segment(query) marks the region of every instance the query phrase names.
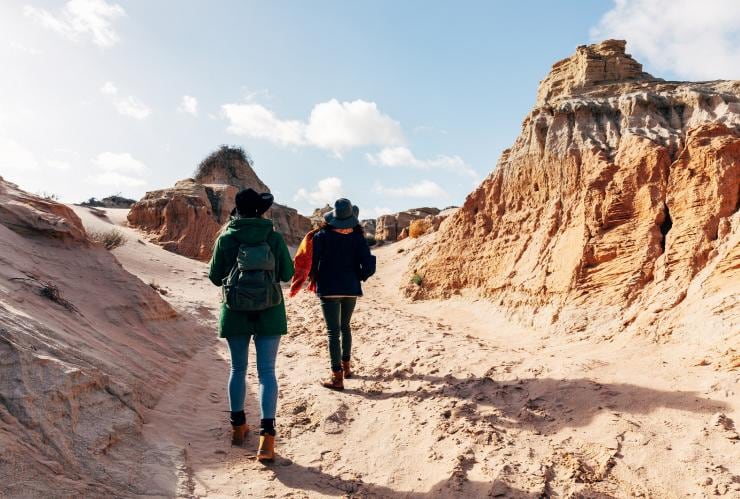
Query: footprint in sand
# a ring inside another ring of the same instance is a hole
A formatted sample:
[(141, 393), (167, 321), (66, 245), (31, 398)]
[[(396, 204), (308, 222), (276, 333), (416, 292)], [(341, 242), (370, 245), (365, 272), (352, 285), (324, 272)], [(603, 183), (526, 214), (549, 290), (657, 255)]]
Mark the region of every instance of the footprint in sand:
[(221, 401), (221, 399), (220, 395), (214, 392), (211, 392), (208, 397), (211, 402), (213, 403), (217, 403)]

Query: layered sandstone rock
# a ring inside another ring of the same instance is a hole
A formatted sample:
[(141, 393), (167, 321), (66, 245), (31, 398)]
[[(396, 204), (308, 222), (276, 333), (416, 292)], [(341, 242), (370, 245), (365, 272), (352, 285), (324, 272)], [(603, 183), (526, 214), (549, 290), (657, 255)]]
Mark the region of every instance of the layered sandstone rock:
[(610, 41), (578, 49), (574, 56), (558, 63), (541, 83), (535, 108), (525, 117), (521, 134), (510, 149), (504, 151), (495, 170), (466, 200), (464, 206), (442, 226), (433, 244), (425, 248), (409, 273), (423, 276), (423, 287), (408, 286), (410, 296), (440, 297), (466, 292), (487, 296), (527, 316), (534, 308), (536, 321), (562, 323), (568, 330), (593, 328), (610, 318), (624, 318), (624, 327), (634, 324), (662, 324), (662, 330), (671, 330), (670, 322), (658, 320), (690, 294), (697, 303), (711, 296), (701, 284), (714, 279), (727, 281), (720, 293), (736, 293), (740, 277), (737, 255), (740, 187), (740, 81), (681, 83), (652, 79), (624, 50), (624, 42)]
[(68, 207), (52, 200), (32, 195), (20, 190), (16, 185), (5, 181), (0, 176), (0, 222), (5, 226), (13, 231), (24, 235), (49, 237), (66, 241), (82, 242), (86, 240), (86, 235), (79, 217)]
[[(418, 208), (405, 211), (394, 214), (384, 215), (380, 216), (377, 220), (376, 225), (375, 237), (377, 241), (385, 241), (392, 242), (399, 239), (404, 229), (408, 229), (413, 220), (423, 219), (430, 216), (435, 216), (440, 213), (440, 209), (424, 207), (425, 208)], [(406, 235), (409, 235), (407, 230)]]
[(0, 490), (9, 497), (122, 497), (166, 494), (153, 476), (139, 466), (144, 455), (149, 463), (157, 462), (156, 452), (141, 437), (145, 414), (169, 385), (182, 376), (182, 366), (211, 334), (193, 321), (182, 317), (149, 286), (123, 269), (111, 252), (89, 243), (79, 217), (66, 206), (24, 192), (0, 179), (0, 479)]
[[(152, 240), (170, 251), (193, 258), (206, 260), (210, 258), (214, 242), (224, 224), (228, 222), (231, 213), (235, 206), (234, 199), (237, 192), (245, 188), (252, 188), (260, 192), (269, 192), (267, 186), (260, 181), (243, 155), (243, 151), (222, 148), (201, 163), (195, 179), (186, 179), (178, 182), (171, 188), (148, 192), (143, 198), (132, 207), (128, 215), (129, 224), (150, 234)], [(275, 229), (281, 233), (289, 245), (297, 245), (311, 226), (310, 220), (291, 208), (275, 203), (266, 215), (274, 221)]]

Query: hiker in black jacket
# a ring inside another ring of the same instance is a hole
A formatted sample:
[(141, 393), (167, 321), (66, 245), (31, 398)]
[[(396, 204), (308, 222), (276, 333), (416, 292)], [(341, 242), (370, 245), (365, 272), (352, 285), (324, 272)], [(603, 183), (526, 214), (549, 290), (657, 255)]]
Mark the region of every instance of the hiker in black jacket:
[(313, 236), (313, 250), (311, 275), (316, 284), (316, 292), (319, 297), (328, 332), (328, 343), (331, 362), (331, 378), (321, 383), (329, 389), (344, 390), (343, 379), (351, 377), (351, 349), (352, 339), (350, 322), (358, 297), (362, 296), (361, 282), (366, 280), (375, 273), (376, 263), (365, 239), (363, 230), (358, 219), (359, 209), (346, 199), (340, 199), (335, 202), (334, 210), (324, 215), (325, 226)]

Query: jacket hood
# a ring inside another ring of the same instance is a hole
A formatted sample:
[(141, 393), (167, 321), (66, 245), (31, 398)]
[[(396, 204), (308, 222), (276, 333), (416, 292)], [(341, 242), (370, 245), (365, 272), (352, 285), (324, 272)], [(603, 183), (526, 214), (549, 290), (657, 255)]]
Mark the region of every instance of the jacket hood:
[(266, 240), (268, 235), (274, 230), (273, 221), (269, 219), (257, 218), (239, 218), (230, 221), (224, 234), (232, 236), (241, 244), (255, 244)]

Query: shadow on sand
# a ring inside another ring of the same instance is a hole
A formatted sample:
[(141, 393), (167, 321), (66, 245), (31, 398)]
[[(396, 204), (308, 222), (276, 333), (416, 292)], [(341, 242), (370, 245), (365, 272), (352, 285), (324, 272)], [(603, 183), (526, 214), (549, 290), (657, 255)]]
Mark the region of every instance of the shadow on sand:
[(357, 379), (382, 383), (392, 381), (421, 381), (421, 389), (396, 391), (370, 390), (347, 388), (343, 393), (379, 400), (394, 398), (408, 398), (410, 403), (418, 403), (428, 399), (447, 398), (473, 405), (477, 408), (493, 408), (496, 415), (491, 422), (499, 426), (535, 430), (552, 433), (564, 428), (586, 426), (601, 413), (607, 412), (618, 415), (645, 414), (664, 408), (699, 413), (712, 413), (730, 409), (726, 403), (703, 397), (695, 391), (664, 391), (624, 383), (601, 383), (585, 378), (568, 379), (536, 378), (499, 382), (487, 377), (458, 378), (451, 375), (442, 377), (425, 375), (408, 374), (389, 377), (375, 376), (356, 376)]
[[(449, 398), (456, 401), (456, 408), (465, 407), (466, 418), (472, 413), (476, 417), (489, 420), (494, 426), (522, 429), (536, 430), (543, 433), (553, 433), (563, 428), (588, 425), (599, 413), (607, 412), (618, 415), (645, 414), (663, 408), (700, 413), (709, 413), (726, 410), (728, 404), (699, 396), (696, 392), (675, 392), (658, 390), (627, 384), (599, 383), (589, 379), (563, 379), (537, 378), (498, 382), (490, 378), (462, 378), (407, 374), (389, 376), (355, 376), (357, 380), (373, 381), (380, 384), (396, 381), (421, 381), (423, 387), (418, 390), (386, 391), (375, 389), (369, 391), (348, 387), (343, 393), (351, 397), (365, 397), (377, 400), (407, 397), (409, 405), (429, 399)], [(548, 497), (547, 491), (529, 492), (515, 488), (498, 479), (487, 482), (469, 481), (466, 476), (476, 461), (468, 460), (448, 478), (440, 481), (425, 491), (402, 491), (383, 484), (364, 483), (361, 479), (348, 479), (326, 473), (315, 467), (301, 465), (279, 456), (276, 461), (268, 466), (277, 480), (286, 487), (308, 493), (318, 493), (330, 496), (363, 497), (400, 497), (414, 499), (452, 497), (484, 497), (531, 498)], [(606, 499), (612, 497), (602, 493), (583, 491), (589, 498)], [(481, 416), (477, 408), (493, 408), (495, 415)], [(236, 454), (226, 459), (244, 459), (243, 455)], [(456, 416), (453, 411), (450, 415), (453, 420)]]

